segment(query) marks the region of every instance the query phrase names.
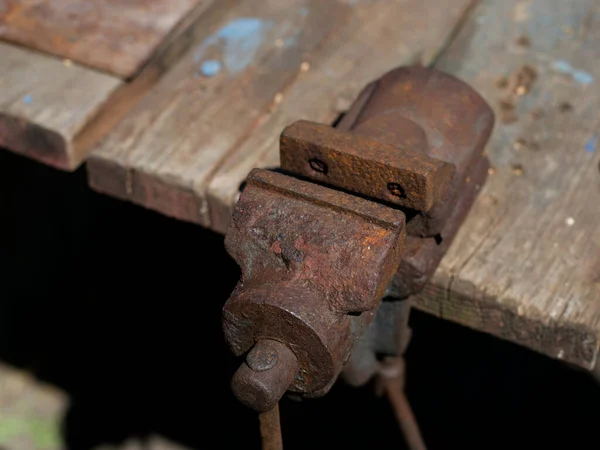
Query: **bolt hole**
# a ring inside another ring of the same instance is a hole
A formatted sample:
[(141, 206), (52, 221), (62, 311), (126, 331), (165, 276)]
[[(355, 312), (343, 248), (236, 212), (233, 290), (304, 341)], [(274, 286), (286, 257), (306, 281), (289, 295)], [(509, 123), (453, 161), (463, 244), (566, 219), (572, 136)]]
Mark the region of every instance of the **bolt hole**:
[(443, 242), (443, 238), (442, 238), (441, 234), (438, 234), (434, 236), (435, 241), (437, 245), (439, 245)]
[(326, 164), (322, 161), (318, 159), (310, 159), (309, 162), (310, 167), (316, 172), (324, 174), (327, 174), (328, 168)]
[(390, 182), (387, 186), (389, 193), (393, 196), (399, 198), (405, 199), (406, 197), (406, 193), (405, 191), (400, 184), (394, 182)]

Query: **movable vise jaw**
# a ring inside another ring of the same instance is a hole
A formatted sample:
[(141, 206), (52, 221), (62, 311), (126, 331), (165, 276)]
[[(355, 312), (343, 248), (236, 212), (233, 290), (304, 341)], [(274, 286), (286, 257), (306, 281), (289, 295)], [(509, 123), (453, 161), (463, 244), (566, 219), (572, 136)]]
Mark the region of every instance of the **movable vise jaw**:
[[(493, 113), (483, 99), (463, 82), (433, 69), (412, 67), (393, 70), (365, 88), (336, 128), (300, 120), (284, 129), (280, 139), (281, 173), (256, 169), (251, 172), (236, 207), (225, 240), (227, 250), (242, 269), (242, 277), (223, 310), (223, 325), (226, 339), (235, 355), (246, 356), (231, 383), (238, 400), (260, 412), (269, 411), (287, 391), (309, 398), (326, 394), (343, 370), (348, 381), (358, 386), (371, 378), (377, 363), (375, 351), (400, 352), (390, 344), (378, 349), (358, 344), (364, 336), (386, 292), (397, 298), (406, 298), (422, 290), (449, 246), (487, 176), (488, 159), (482, 154), (494, 123)], [(350, 358), (354, 346), (357, 356)]]

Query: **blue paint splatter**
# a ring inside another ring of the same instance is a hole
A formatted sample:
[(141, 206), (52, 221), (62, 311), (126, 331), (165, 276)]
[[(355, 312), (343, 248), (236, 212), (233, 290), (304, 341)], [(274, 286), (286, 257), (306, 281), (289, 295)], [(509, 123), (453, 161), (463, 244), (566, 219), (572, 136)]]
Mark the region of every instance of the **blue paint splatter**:
[(555, 70), (559, 71), (559, 72), (571, 75), (576, 82), (584, 85), (588, 85), (594, 82), (594, 77), (587, 72), (581, 70), (577, 70), (572, 67), (567, 61), (561, 60), (555, 61), (553, 66)]
[(24, 103), (27, 104), (31, 104), (32, 102), (32, 96), (30, 95), (26, 95), (23, 99)]
[(594, 77), (590, 74), (584, 71), (581, 71), (577, 70), (573, 72), (573, 77), (575, 81), (579, 83), (584, 85), (588, 85), (594, 82)]
[(597, 140), (596, 136), (592, 136), (586, 144), (585, 148), (586, 152), (592, 153), (595, 152), (597, 145)]
[(563, 60), (558, 60), (554, 62), (554, 69), (560, 72), (569, 74), (572, 73), (573, 69), (569, 63)]
[(201, 45), (195, 55), (195, 61), (198, 62), (202, 60), (205, 52), (210, 47), (216, 45), (223, 45), (223, 61), (225, 66), (230, 73), (235, 74), (244, 70), (252, 61), (261, 44), (263, 43), (266, 33), (274, 24), (270, 21), (266, 21), (256, 18), (239, 18), (231, 21), (223, 27), (216, 33), (207, 38)]
[(212, 77), (216, 75), (220, 72), (222, 66), (220, 62), (220, 61), (212, 59), (203, 62), (200, 69), (202, 74), (207, 77)]
[(306, 7), (302, 7), (300, 10), (300, 12), (301, 16), (305, 17), (308, 16), (309, 12), (309, 9)]

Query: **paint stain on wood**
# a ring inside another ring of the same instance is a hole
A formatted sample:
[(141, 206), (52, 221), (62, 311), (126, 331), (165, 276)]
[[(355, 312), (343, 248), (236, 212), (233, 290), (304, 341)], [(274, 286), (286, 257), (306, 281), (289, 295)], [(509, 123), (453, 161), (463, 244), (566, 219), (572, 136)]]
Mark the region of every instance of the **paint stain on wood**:
[(589, 73), (585, 71), (573, 68), (571, 64), (565, 60), (559, 59), (554, 62), (553, 67), (555, 71), (571, 76), (574, 81), (582, 85), (588, 86), (594, 82), (594, 77)]
[(261, 46), (269, 29), (273, 27), (273, 22), (254, 17), (235, 18), (222, 27), (219, 31), (205, 39), (197, 51), (194, 58), (196, 62), (200, 64), (200, 71), (206, 62), (203, 60), (208, 49), (214, 46), (220, 46), (222, 50), (223, 63), (225, 67), (230, 74), (236, 74), (242, 72), (252, 63), (257, 52)]

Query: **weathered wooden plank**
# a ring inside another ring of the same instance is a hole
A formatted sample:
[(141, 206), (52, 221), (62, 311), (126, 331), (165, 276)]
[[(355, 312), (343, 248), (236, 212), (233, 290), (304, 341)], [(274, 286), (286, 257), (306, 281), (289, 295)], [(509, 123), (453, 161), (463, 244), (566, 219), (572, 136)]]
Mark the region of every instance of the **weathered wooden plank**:
[(87, 0), (1, 0), (0, 4), (0, 38), (75, 61), (126, 78), (133, 76), (151, 56), (173, 28), (197, 7), (203, 0), (131, 0), (124, 2), (120, 0), (91, 1)]
[[(83, 159), (100, 140), (104, 138), (125, 115), (198, 40), (202, 36), (201, 32), (207, 25), (203, 13), (213, 5), (214, 0), (204, 0), (189, 13), (169, 34), (161, 43), (155, 52), (134, 79), (123, 85), (113, 92), (106, 106), (90, 121), (86, 125), (76, 137), (73, 143), (74, 151)], [(221, 3), (228, 4), (231, 0), (221, 0)]]
[(501, 337), (591, 370), (597, 358), (600, 338), (600, 151), (598, 145), (600, 98), (600, 4), (594, 0), (525, 0), (514, 2), (486, 0), (476, 10), (437, 66), (468, 82), (494, 106), (499, 121), (488, 149), (489, 156), (495, 168), (468, 219), (434, 277), (431, 287), (418, 298), (417, 306), (434, 314)]
[(249, 170), (255, 167), (274, 167), (279, 165), (279, 135), (285, 126), (298, 119), (306, 119), (323, 123), (330, 123), (350, 106), (364, 85), (397, 66), (417, 63), (428, 64), (445, 44), (448, 38), (473, 2), (469, 1), (410, 0), (389, 2), (355, 2), (350, 20), (344, 24), (317, 54), (308, 56), (309, 70), (299, 76), (295, 83), (282, 93), (282, 100), (238, 149), (225, 160), (210, 182), (207, 193), (212, 217), (211, 228), (224, 234), (239, 193), (239, 188)]
[[(67, 68), (75, 67), (71, 60), (64, 60), (62, 66), (56, 60), (5, 44), (0, 49), (12, 49), (12, 53), (29, 56), (20, 58), (28, 63), (13, 65), (14, 59), (0, 51), (3, 63), (10, 66), (11, 79), (30, 82), (36, 89), (45, 88), (54, 95), (44, 97), (47, 104), (37, 103), (49, 109), (44, 117), (54, 119), (44, 122), (45, 127), (38, 134), (34, 115), (18, 114), (20, 126), (8, 126), (3, 141), (5, 147), (64, 170), (73, 170), (82, 163), (93, 146), (103, 138), (122, 118), (158, 81), (161, 77), (197, 41), (201, 29), (206, 25), (201, 14), (212, 5), (213, 0), (203, 0), (173, 29), (144, 66), (140, 73), (132, 80), (105, 91), (96, 83), (87, 81), (92, 77), (104, 80), (112, 77), (91, 70), (79, 67), (75, 70), (64, 72)], [(77, 77), (73, 86), (86, 86), (86, 96), (72, 97), (81, 102), (81, 108), (71, 108), (69, 104), (63, 104), (63, 92), (68, 96), (78, 96), (79, 89), (73, 90), (69, 77)], [(53, 77), (55, 84), (48, 84), (40, 71), (43, 61), (49, 61), (60, 75)], [(5, 120), (12, 120), (16, 117), (13, 110), (3, 110), (0, 103), (0, 114), (6, 115)], [(93, 102), (87, 103), (94, 95), (103, 96), (101, 105)], [(10, 83), (7, 77), (5, 81), (8, 87), (15, 87)], [(65, 129), (60, 126), (65, 123), (72, 125)], [(54, 110), (60, 111), (59, 115), (54, 116)], [(87, 76), (79, 77), (83, 72)], [(43, 79), (45, 83), (37, 83)], [(23, 108), (17, 110), (22, 113)]]
[(207, 181), (223, 159), (250, 135), (278, 101), (277, 94), (293, 83), (303, 69), (305, 58), (324, 42), (346, 19), (352, 8), (342, 3), (325, 3), (314, 0), (297, 0), (290, 2), (248, 0), (229, 4), (219, 3), (205, 14), (207, 25), (203, 40), (186, 54), (182, 59), (110, 134), (94, 152), (88, 164), (91, 186), (100, 191), (135, 202), (168, 215), (209, 226), (210, 220), (204, 192)]
[(72, 144), (73, 139), (91, 117), (95, 115), (106, 102), (112, 92), (123, 83), (117, 78), (72, 64), (65, 65), (61, 60), (32, 52), (8, 44), (0, 43), (0, 146), (55, 167), (63, 169), (72, 169), (82, 161), (74, 150)]

